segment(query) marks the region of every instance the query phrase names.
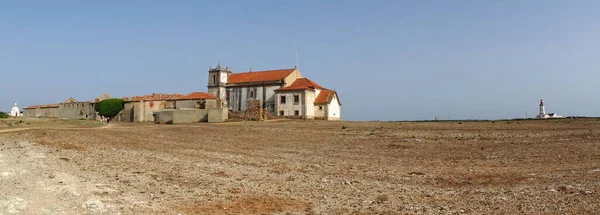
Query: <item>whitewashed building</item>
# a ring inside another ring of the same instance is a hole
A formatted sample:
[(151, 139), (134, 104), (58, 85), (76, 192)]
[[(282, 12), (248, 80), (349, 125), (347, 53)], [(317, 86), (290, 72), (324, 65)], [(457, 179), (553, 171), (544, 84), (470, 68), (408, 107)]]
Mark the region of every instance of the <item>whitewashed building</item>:
[(275, 90), (276, 92), (277, 102), (276, 107), (278, 116), (302, 118), (307, 119), (341, 120), (341, 103), (336, 91), (327, 89), (312, 81), (306, 78), (298, 78), (289, 86)]
[(11, 110), (10, 116), (15, 117), (19, 117), (20, 115), (20, 111), (17, 105), (17, 103), (15, 103)]
[(341, 106), (337, 92), (324, 88), (308, 79), (302, 77), (300, 71), (296, 68), (259, 71), (251, 71), (239, 73), (232, 73), (230, 67), (223, 67), (219, 64), (214, 68), (209, 68), (208, 87), (208, 92), (221, 100), (226, 100), (229, 111), (240, 112), (248, 110), (248, 101), (253, 100), (258, 100), (267, 111), (277, 116), (311, 119), (341, 120)]

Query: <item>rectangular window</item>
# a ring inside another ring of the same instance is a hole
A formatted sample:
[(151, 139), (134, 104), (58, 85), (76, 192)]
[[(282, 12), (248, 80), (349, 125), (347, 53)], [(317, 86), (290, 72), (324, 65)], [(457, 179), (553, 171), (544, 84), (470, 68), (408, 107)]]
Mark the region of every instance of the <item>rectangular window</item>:
[(284, 116), (284, 111), (279, 111), (280, 116)]
[(295, 116), (299, 116), (299, 111), (297, 110), (294, 112)]
[(319, 106), (319, 110), (323, 110), (323, 106)]
[(286, 102), (286, 96), (281, 96), (280, 98), (280, 102), (281, 104), (285, 104)]
[(294, 103), (299, 103), (299, 95), (294, 95)]

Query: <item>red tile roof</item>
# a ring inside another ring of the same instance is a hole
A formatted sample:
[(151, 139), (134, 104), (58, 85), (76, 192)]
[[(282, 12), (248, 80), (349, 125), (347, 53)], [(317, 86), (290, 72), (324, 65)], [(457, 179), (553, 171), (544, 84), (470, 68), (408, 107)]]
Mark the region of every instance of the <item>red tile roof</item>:
[(126, 101), (148, 101), (167, 100), (171, 100), (180, 99), (184, 97), (186, 95), (180, 94), (160, 94), (154, 93), (150, 95), (139, 96), (135, 96), (128, 98), (124, 97), (123, 99)]
[(245, 83), (260, 82), (273, 81), (277, 81), (281, 80), (285, 78), (295, 71), (297, 69), (282, 69), (278, 70), (272, 70), (264, 71), (248, 72), (232, 74), (228, 76), (228, 84), (236, 84)]
[[(315, 100), (314, 104), (330, 104), (334, 97), (337, 97), (337, 92), (332, 90), (324, 89), (323, 88)], [(339, 96), (337, 99), (339, 104), (341, 105), (339, 98)]]
[(192, 93), (187, 95), (181, 98), (181, 99), (186, 100), (205, 99), (217, 99), (214, 95), (204, 92), (194, 92)]
[(306, 78), (298, 78), (289, 86), (282, 88), (276, 89), (276, 91), (296, 90), (314, 89), (316, 88), (320, 89), (324, 89), (323, 87), (316, 83)]

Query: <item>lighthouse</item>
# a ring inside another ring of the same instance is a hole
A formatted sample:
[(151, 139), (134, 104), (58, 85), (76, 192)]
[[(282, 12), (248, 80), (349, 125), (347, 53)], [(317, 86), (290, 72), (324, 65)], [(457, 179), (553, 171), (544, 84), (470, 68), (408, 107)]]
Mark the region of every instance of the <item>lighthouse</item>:
[(545, 106), (543, 99), (541, 101), (540, 99), (539, 110), (539, 114), (535, 117), (539, 119), (556, 118), (565, 118), (562, 116), (557, 115), (559, 114), (553, 113), (546, 113)]
[(540, 101), (539, 108), (539, 116), (545, 116), (546, 114), (544, 103), (542, 98)]

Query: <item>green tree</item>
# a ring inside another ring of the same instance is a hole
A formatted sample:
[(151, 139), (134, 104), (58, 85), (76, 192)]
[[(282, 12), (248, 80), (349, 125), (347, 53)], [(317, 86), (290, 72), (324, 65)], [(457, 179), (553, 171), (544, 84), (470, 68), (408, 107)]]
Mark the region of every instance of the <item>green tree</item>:
[(124, 105), (125, 101), (123, 99), (113, 98), (101, 101), (96, 104), (95, 109), (101, 116), (110, 117), (116, 116), (124, 107)]
[(2, 112), (0, 112), (0, 118), (9, 118), (9, 114)]

